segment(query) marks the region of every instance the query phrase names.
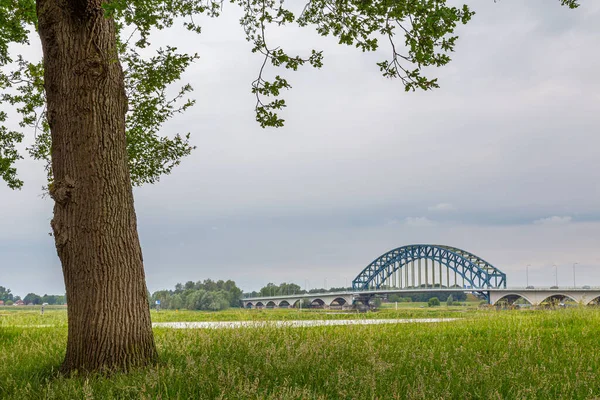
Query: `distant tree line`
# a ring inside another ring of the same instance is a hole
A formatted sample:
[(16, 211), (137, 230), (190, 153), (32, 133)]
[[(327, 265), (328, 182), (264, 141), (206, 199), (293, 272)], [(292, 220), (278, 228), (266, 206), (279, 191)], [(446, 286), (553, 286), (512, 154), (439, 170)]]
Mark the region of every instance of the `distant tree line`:
[(2, 286), (0, 286), (0, 301), (4, 301), (5, 303), (9, 301), (11, 302), (15, 301), (20, 300), (20, 296), (14, 296), (11, 292), (11, 290)]
[(150, 305), (154, 308), (156, 301), (160, 301), (160, 309), (177, 309), (200, 310), (215, 311), (222, 310), (232, 307), (239, 307), (239, 301), (242, 296), (242, 290), (236, 286), (235, 282), (231, 280), (224, 281), (222, 280), (214, 281), (210, 279), (196, 282), (189, 281), (184, 284), (178, 283), (173, 290), (163, 290), (153, 293), (150, 297)]
[(16, 301), (22, 300), (26, 304), (42, 305), (42, 304), (46, 303), (50, 305), (62, 305), (66, 304), (66, 295), (51, 295), (45, 294), (42, 296), (32, 293), (27, 294), (24, 298), (13, 294), (10, 289), (0, 286), (0, 301), (3, 301), (5, 305), (13, 305)]
[(430, 299), (435, 298), (443, 302), (447, 302), (448, 298), (451, 297), (453, 301), (467, 301), (467, 294), (462, 292), (449, 293), (447, 292), (428, 292), (426, 293), (402, 294), (391, 294), (387, 297), (389, 302), (429, 302)]
[(244, 297), (262, 297), (273, 296), (313, 293), (338, 292), (351, 291), (351, 287), (346, 288), (344, 287), (332, 287), (328, 289), (322, 288), (315, 288), (308, 290), (302, 289), (300, 285), (293, 283), (288, 283), (284, 282), (278, 285), (273, 283), (269, 283), (258, 291), (255, 291), (244, 293)]
[(49, 305), (63, 305), (67, 303), (66, 295), (50, 295), (44, 294), (42, 297), (34, 293), (28, 293), (23, 300), (26, 304), (30, 304), (39, 305), (46, 303)]
[[(169, 309), (210, 310), (214, 311), (221, 310), (231, 307), (239, 307), (239, 300), (243, 297), (260, 297), (316, 293), (352, 291), (351, 287), (314, 288), (309, 290), (303, 290), (299, 284), (283, 282), (279, 285), (269, 283), (258, 291), (243, 293), (233, 280), (207, 280), (197, 282), (189, 281), (184, 284), (178, 283), (173, 290), (161, 290), (149, 295), (150, 306), (154, 307), (158, 299), (161, 309)], [(389, 302), (427, 302), (434, 297), (443, 302), (447, 302), (449, 297), (454, 301), (466, 301), (467, 295), (462, 292), (453, 293), (441, 292), (430, 292), (426, 293), (402, 294), (391, 294), (387, 297)], [(22, 299), (27, 304), (40, 305), (46, 303), (50, 305), (63, 305), (67, 303), (66, 295), (46, 295), (40, 296), (34, 293), (30, 293)], [(11, 305), (22, 298), (13, 294), (10, 289), (0, 286), (0, 300), (6, 305)]]
[[(304, 290), (297, 284), (284, 282), (278, 285), (273, 283), (269, 283), (258, 291), (244, 293), (244, 297), (263, 297), (289, 295), (312, 293), (340, 292), (349, 291), (353, 291), (352, 287), (332, 287), (328, 289), (322, 288), (316, 288), (308, 290)], [(453, 301), (467, 301), (467, 294), (462, 292), (453, 293), (432, 291), (434, 292), (407, 294), (392, 294), (388, 296), (388, 302), (427, 302), (434, 297), (441, 301), (447, 302), (449, 296), (452, 296)], [(387, 286), (382, 286), (381, 289), (394, 289)], [(439, 287), (438, 283), (435, 287)], [(424, 284), (421, 288), (425, 288)]]

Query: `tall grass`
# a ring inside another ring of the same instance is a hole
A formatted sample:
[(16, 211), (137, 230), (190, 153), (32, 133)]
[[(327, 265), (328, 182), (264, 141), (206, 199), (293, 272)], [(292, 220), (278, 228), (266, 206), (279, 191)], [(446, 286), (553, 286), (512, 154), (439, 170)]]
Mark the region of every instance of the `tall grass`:
[[(591, 399), (600, 396), (600, 313), (594, 309), (577, 308), (551, 311), (469, 311), (458, 321), (434, 324), (415, 324), (317, 327), (309, 328), (253, 328), (210, 330), (184, 330), (154, 329), (161, 360), (155, 366), (113, 376), (61, 377), (55, 372), (62, 358), (66, 341), (66, 329), (59, 310), (44, 316), (53, 321), (52, 327), (32, 328), (39, 321), (32, 315), (11, 314), (0, 317), (0, 399), (341, 399)], [(215, 320), (224, 320), (235, 315), (263, 319), (262, 313), (230, 312), (209, 314)], [(272, 313), (264, 318), (296, 319), (293, 311)], [(431, 317), (429, 309), (415, 309), (413, 317)], [(162, 311), (155, 319), (183, 321)], [(387, 309), (388, 316), (397, 317), (403, 314)], [(178, 317), (202, 314), (171, 313)], [(442, 314), (452, 310), (437, 310)]]

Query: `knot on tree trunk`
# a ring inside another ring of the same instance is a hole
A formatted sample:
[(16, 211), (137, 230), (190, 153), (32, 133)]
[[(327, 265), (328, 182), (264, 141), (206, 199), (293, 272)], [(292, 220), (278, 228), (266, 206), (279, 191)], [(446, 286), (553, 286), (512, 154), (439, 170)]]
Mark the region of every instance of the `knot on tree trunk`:
[(95, 54), (81, 61), (75, 65), (74, 70), (75, 75), (86, 75), (92, 78), (96, 78), (96, 79), (106, 76), (108, 67), (106, 62), (97, 54)]
[(81, 20), (87, 20), (90, 16), (98, 10), (102, 10), (102, 0), (68, 0), (69, 5), (74, 15)]
[(56, 181), (49, 186), (49, 193), (52, 199), (58, 204), (64, 206), (71, 200), (72, 192), (75, 187), (75, 182), (72, 178), (66, 177), (65, 179)]
[(56, 218), (53, 218), (50, 223), (52, 228), (56, 246), (60, 256), (60, 252), (68, 242), (68, 236), (65, 229), (64, 229), (60, 222), (58, 222)]

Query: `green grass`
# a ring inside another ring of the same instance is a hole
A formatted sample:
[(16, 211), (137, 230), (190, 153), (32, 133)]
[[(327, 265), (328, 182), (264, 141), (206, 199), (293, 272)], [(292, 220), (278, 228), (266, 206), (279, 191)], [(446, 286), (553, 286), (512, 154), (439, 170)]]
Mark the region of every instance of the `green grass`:
[[(151, 310), (152, 322), (191, 322), (214, 321), (256, 321), (289, 320), (342, 319), (416, 318), (463, 317), (465, 313), (473, 313), (477, 308), (478, 303), (465, 307), (452, 306), (454, 307), (427, 307), (427, 303), (399, 303), (398, 311), (393, 304), (385, 304), (380, 311), (361, 313), (354, 311), (307, 309), (264, 309), (258, 310), (234, 309), (218, 312), (210, 312), (179, 310), (163, 310), (159, 312)], [(46, 307), (44, 315), (40, 315), (40, 307), (0, 307), (0, 327), (19, 326), (43, 326), (50, 325), (63, 328), (67, 326), (66, 307)]]
[[(157, 365), (130, 373), (110, 376), (62, 377), (55, 373), (63, 357), (66, 340), (66, 314), (64, 310), (48, 310), (44, 316), (33, 310), (0, 310), (0, 399), (360, 399), (592, 399), (600, 396), (600, 310), (588, 308), (529, 311), (466, 310), (462, 307), (420, 308), (416, 307), (349, 316), (355, 318), (413, 318), (451, 315), (463, 319), (449, 323), (297, 328), (263, 328), (187, 330), (154, 329), (161, 358)], [(196, 321), (246, 319), (259, 320), (311, 318), (338, 318), (340, 314), (310, 311), (278, 310), (231, 310), (218, 313), (184, 312), (152, 312), (153, 321)], [(34, 325), (52, 325), (35, 329)]]
[(307, 309), (300, 310), (296, 309), (264, 309), (258, 310), (232, 309), (220, 312), (204, 312), (181, 310), (183, 311), (152, 311), (152, 321), (157, 322), (172, 322), (219, 321), (241, 321), (298, 320), (333, 319), (359, 319), (398, 318), (424, 318), (447, 317), (456, 317), (467, 312), (472, 312), (476, 307), (467, 308), (461, 307), (430, 307), (421, 308), (421, 303), (413, 303), (412, 307), (403, 306), (396, 310), (393, 305), (388, 305), (377, 312), (359, 313), (355, 311)]

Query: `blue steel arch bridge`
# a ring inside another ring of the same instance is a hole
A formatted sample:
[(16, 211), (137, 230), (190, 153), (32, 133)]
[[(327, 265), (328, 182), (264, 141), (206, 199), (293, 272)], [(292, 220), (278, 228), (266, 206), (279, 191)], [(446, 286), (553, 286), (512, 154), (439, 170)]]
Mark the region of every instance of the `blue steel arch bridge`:
[(511, 302), (521, 298), (533, 305), (542, 304), (550, 299), (562, 301), (566, 299), (585, 304), (600, 304), (600, 288), (583, 287), (579, 288), (508, 288), (506, 274), (482, 258), (462, 249), (445, 245), (415, 244), (399, 247), (389, 251), (376, 258), (360, 272), (352, 282), (352, 290), (343, 292), (292, 294), (247, 298), (240, 301), (245, 308), (263, 307), (267, 308), (286, 307), (299, 307), (305, 300), (313, 307), (349, 307), (359, 303), (366, 304), (374, 297), (393, 293), (454, 292), (465, 292), (474, 293), (488, 300), (491, 305), (501, 300)]
[(425, 244), (419, 244), (400, 247), (387, 252), (377, 258), (361, 271), (352, 282), (353, 290), (379, 289), (388, 287), (401, 288), (431, 288), (452, 287), (480, 289), (501, 288), (506, 288), (506, 274), (501, 271), (483, 259), (467, 251), (449, 246)]

